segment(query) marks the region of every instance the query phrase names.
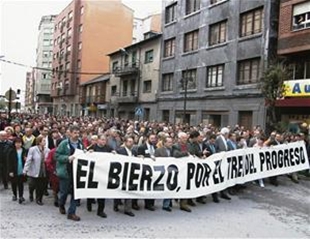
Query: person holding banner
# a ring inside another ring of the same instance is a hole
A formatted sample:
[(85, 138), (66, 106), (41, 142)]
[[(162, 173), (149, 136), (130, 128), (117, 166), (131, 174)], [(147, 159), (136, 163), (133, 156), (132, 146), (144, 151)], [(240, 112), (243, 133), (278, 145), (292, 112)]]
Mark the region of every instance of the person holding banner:
[(59, 179), (59, 212), (62, 214), (66, 214), (65, 204), (67, 199), (68, 194), (71, 194), (70, 206), (69, 206), (67, 218), (74, 221), (80, 221), (80, 217), (76, 215), (77, 200), (74, 199), (73, 188), (73, 172), (72, 161), (76, 158), (73, 156), (75, 149), (79, 149), (83, 150), (84, 148), (82, 143), (79, 139), (79, 126), (70, 126), (69, 130), (70, 134), (69, 138), (62, 141), (59, 145), (56, 151), (56, 169), (57, 175)]
[[(147, 139), (145, 143), (139, 146), (137, 151), (138, 156), (148, 157), (149, 158), (154, 157), (154, 154), (157, 147), (156, 148), (157, 139), (156, 135), (152, 133), (150, 133), (147, 137)], [(156, 210), (155, 209), (154, 204), (155, 206), (155, 200), (153, 199), (145, 199), (145, 209), (152, 211)], [(138, 210), (139, 210), (138, 202), (137, 199), (133, 199), (132, 202), (132, 208)]]
[[(217, 138), (215, 142), (215, 144), (216, 152), (220, 152), (227, 151), (229, 150), (227, 142), (228, 137), (229, 133), (230, 132), (228, 128), (225, 127), (221, 129), (220, 134)], [(220, 192), (220, 197), (227, 200), (231, 200), (231, 199), (225, 191), (226, 190), (224, 190)]]
[[(179, 142), (173, 145), (172, 148), (172, 153), (173, 157), (179, 158), (181, 157), (185, 157), (190, 155), (189, 150), (190, 146), (188, 142), (188, 135), (184, 132), (179, 132), (178, 134), (178, 138)], [(196, 204), (191, 200), (184, 199), (180, 199), (180, 210), (186, 211), (187, 212), (191, 212), (191, 210), (188, 206), (188, 205), (192, 206), (196, 206)]]
[[(157, 157), (171, 157), (172, 155), (172, 151), (173, 139), (170, 137), (165, 137), (161, 139), (163, 140), (162, 141), (163, 147), (159, 148), (156, 148), (154, 156)], [(172, 208), (172, 200), (170, 199), (163, 199), (163, 205), (162, 209), (166, 211), (171, 212), (172, 211), (171, 206)]]
[[(216, 146), (215, 144), (216, 140), (216, 136), (215, 134), (211, 134), (209, 137), (209, 139), (206, 139), (203, 144), (203, 149), (207, 151), (206, 157), (210, 157), (209, 156), (216, 153)], [(220, 202), (218, 198), (218, 193), (214, 192), (216, 193), (212, 193), (212, 198), (214, 203), (218, 203)]]
[[(113, 149), (108, 145), (107, 144), (107, 139), (105, 135), (103, 134), (101, 134), (98, 138), (97, 143), (88, 148), (88, 151), (100, 152), (104, 152), (108, 153), (113, 151)], [(105, 212), (104, 213), (105, 205), (105, 199), (99, 199), (98, 197), (97, 201), (98, 205), (97, 214), (99, 217), (106, 218), (107, 216)], [(92, 199), (87, 199), (87, 209), (88, 211), (92, 211)]]
[[(134, 137), (129, 135), (126, 135), (124, 141), (124, 146), (117, 149), (116, 152), (119, 154), (129, 156), (136, 156), (134, 151), (133, 150), (134, 141)], [(124, 213), (129, 216), (133, 217), (135, 216), (133, 212), (132, 214), (131, 208), (132, 204), (132, 200), (130, 199), (125, 199), (124, 202)], [(114, 211), (119, 211), (118, 207), (121, 203), (121, 200), (119, 199), (114, 199)]]

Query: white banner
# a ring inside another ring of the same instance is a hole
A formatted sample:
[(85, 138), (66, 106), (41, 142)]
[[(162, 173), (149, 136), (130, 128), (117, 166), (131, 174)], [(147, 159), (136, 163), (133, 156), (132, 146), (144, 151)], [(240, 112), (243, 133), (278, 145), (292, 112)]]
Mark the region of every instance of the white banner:
[(200, 159), (195, 157), (171, 158), (173, 157), (157, 158), (155, 161), (149, 158), (132, 157), (109, 153), (87, 152), (86, 153), (78, 149), (75, 154), (76, 158), (73, 163), (74, 181), (74, 190), (75, 198), (189, 198), (193, 198), (219, 191), (236, 184), (240, 184), (262, 178), (290, 173), (302, 170), (309, 169), (309, 163), (304, 142), (294, 142), (296, 143), (285, 144), (268, 148), (252, 148), (242, 149), (214, 154), (205, 159)]

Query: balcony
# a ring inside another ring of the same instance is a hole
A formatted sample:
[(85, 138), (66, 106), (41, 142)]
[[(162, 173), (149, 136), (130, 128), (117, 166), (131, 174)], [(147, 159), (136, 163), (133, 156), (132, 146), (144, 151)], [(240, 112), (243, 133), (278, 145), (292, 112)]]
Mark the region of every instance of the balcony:
[(139, 69), (134, 63), (133, 65), (121, 67), (117, 67), (113, 69), (113, 74), (118, 77), (129, 75), (138, 74), (139, 70)]
[(102, 95), (98, 96), (89, 96), (83, 97), (84, 101), (85, 102), (81, 102), (84, 103), (88, 104), (95, 103), (106, 103), (105, 96), (106, 95)]
[(124, 91), (122, 92), (117, 92), (112, 94), (112, 98), (113, 96), (116, 102), (117, 101), (119, 103), (136, 103), (138, 99), (138, 97), (136, 96), (138, 96), (136, 91), (132, 92)]

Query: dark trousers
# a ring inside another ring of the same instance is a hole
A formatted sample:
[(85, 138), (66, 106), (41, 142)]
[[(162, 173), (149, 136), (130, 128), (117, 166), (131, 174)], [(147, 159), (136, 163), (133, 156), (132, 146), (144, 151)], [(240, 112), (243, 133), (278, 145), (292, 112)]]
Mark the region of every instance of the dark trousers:
[(15, 177), (11, 178), (11, 184), (13, 195), (17, 197), (17, 187), (18, 189), (18, 194), (19, 198), (23, 197), (24, 189), (24, 177), (23, 175), (19, 175), (17, 176), (13, 176)]
[(98, 207), (97, 213), (104, 212), (105, 206), (105, 199), (97, 199)]
[(8, 180), (7, 169), (5, 165), (2, 165), (0, 168), (1, 180), (5, 188), (9, 187), (8, 186)]
[(145, 199), (145, 207), (154, 207), (155, 203), (155, 200), (153, 199)]
[(34, 189), (36, 193), (36, 200), (38, 201), (42, 201), (43, 196), (45, 188), (46, 182), (46, 178), (40, 177), (36, 178), (32, 177), (29, 177), (29, 192), (30, 196), (33, 196)]

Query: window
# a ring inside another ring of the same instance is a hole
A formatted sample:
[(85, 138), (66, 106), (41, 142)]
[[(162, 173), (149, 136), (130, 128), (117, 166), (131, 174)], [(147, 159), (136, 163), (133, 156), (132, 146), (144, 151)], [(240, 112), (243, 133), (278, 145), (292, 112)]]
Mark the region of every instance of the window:
[(162, 78), (162, 90), (163, 92), (168, 91), (172, 91), (173, 75), (174, 77), (173, 73), (167, 73), (169, 74), (164, 74)]
[(288, 68), (292, 79), (295, 80), (306, 79), (310, 79), (310, 62), (309, 60), (307, 61), (301, 61), (295, 62), (290, 64)]
[(54, 46), (58, 45), (57, 44), (57, 40), (55, 38), (54, 42)]
[(118, 61), (116, 61), (112, 63), (112, 70), (113, 72), (118, 70)]
[(259, 8), (259, 9), (252, 10), (241, 15), (241, 29), (240, 36), (242, 37), (252, 35), (261, 32), (263, 27), (263, 8)]
[(71, 10), (68, 14), (68, 19), (72, 19), (73, 15), (73, 12)]
[(146, 81), (144, 81), (143, 84), (143, 93), (151, 93), (152, 85), (152, 81), (150, 80)]
[(43, 34), (51, 34), (51, 32), (49, 28), (44, 28), (43, 30)]
[(43, 57), (49, 57), (49, 51), (43, 51)]
[(67, 45), (66, 52), (67, 53), (69, 54), (71, 51), (71, 45), (69, 45), (68, 47)]
[(177, 3), (175, 3), (171, 5), (166, 7), (165, 16), (165, 23), (167, 24), (176, 20), (176, 11)]
[(253, 59), (242, 61), (238, 63), (238, 77), (237, 84), (249, 84), (258, 82), (259, 78), (260, 64), (260, 59), (258, 58), (254, 58), (256, 59)]
[(84, 7), (82, 7), (84, 6), (80, 7), (80, 14), (83, 15), (84, 11)]
[(44, 68), (48, 68), (48, 62), (42, 62), (42, 67)]
[(310, 28), (310, 2), (308, 1), (303, 3), (294, 5), (293, 8), (293, 30), (297, 30), (306, 28)]
[(145, 63), (148, 63), (153, 62), (153, 50), (148, 50), (150, 51), (146, 51), (145, 54)]
[(186, 11), (185, 9), (186, 13), (185, 11), (186, 15), (187, 15), (194, 12), (198, 11), (200, 8), (200, 0), (186, 0)]
[(77, 68), (78, 70), (81, 69), (81, 60), (77, 60)]
[(124, 66), (127, 67), (128, 67), (129, 63), (129, 56), (126, 54), (124, 57)]
[(133, 51), (132, 54), (132, 67), (136, 67), (137, 61), (137, 51)]
[(239, 111), (239, 125), (244, 127), (246, 129), (252, 129), (253, 113), (252, 111)]
[(50, 44), (50, 40), (43, 40), (43, 46), (49, 46)]
[(70, 29), (72, 28), (68, 29), (67, 33), (67, 37), (71, 37), (72, 33), (72, 29)]
[(79, 33), (82, 33), (83, 29), (83, 25), (81, 24), (80, 23), (79, 27), (78, 31), (79, 29)]
[(197, 70), (196, 69), (192, 69), (190, 70), (186, 70), (182, 72), (182, 76), (181, 83), (182, 90), (185, 90), (185, 88), (190, 89), (196, 89), (196, 74)]
[(78, 50), (80, 51), (82, 48), (82, 42), (79, 42), (78, 45)]
[(212, 0), (210, 1), (211, 5), (212, 5), (222, 2), (227, 1), (225, 0)]
[(175, 38), (171, 38), (173, 39), (169, 39), (164, 42), (164, 57), (167, 57), (174, 56), (175, 50)]
[(111, 86), (111, 94), (112, 96), (116, 96), (117, 94), (117, 86), (115, 85), (113, 86)]
[(53, 39), (50, 39), (49, 41), (49, 45), (52, 46), (53, 46)]
[(210, 46), (215, 45), (217, 44), (226, 42), (227, 23), (227, 22), (227, 20), (211, 25), (210, 27), (209, 36), (209, 44)]
[(199, 30), (194, 30), (196, 31), (189, 32), (184, 35), (184, 52), (188, 52), (193, 51), (198, 49), (198, 36)]
[(207, 67), (207, 77), (206, 86), (207, 88), (214, 87), (218, 87), (223, 86), (223, 80), (224, 68), (224, 64), (220, 64), (222, 65), (218, 65)]
[(70, 69), (70, 62), (68, 62), (67, 64), (66, 62), (65, 69), (68, 70)]
[(47, 79), (47, 73), (42, 73), (42, 79)]

